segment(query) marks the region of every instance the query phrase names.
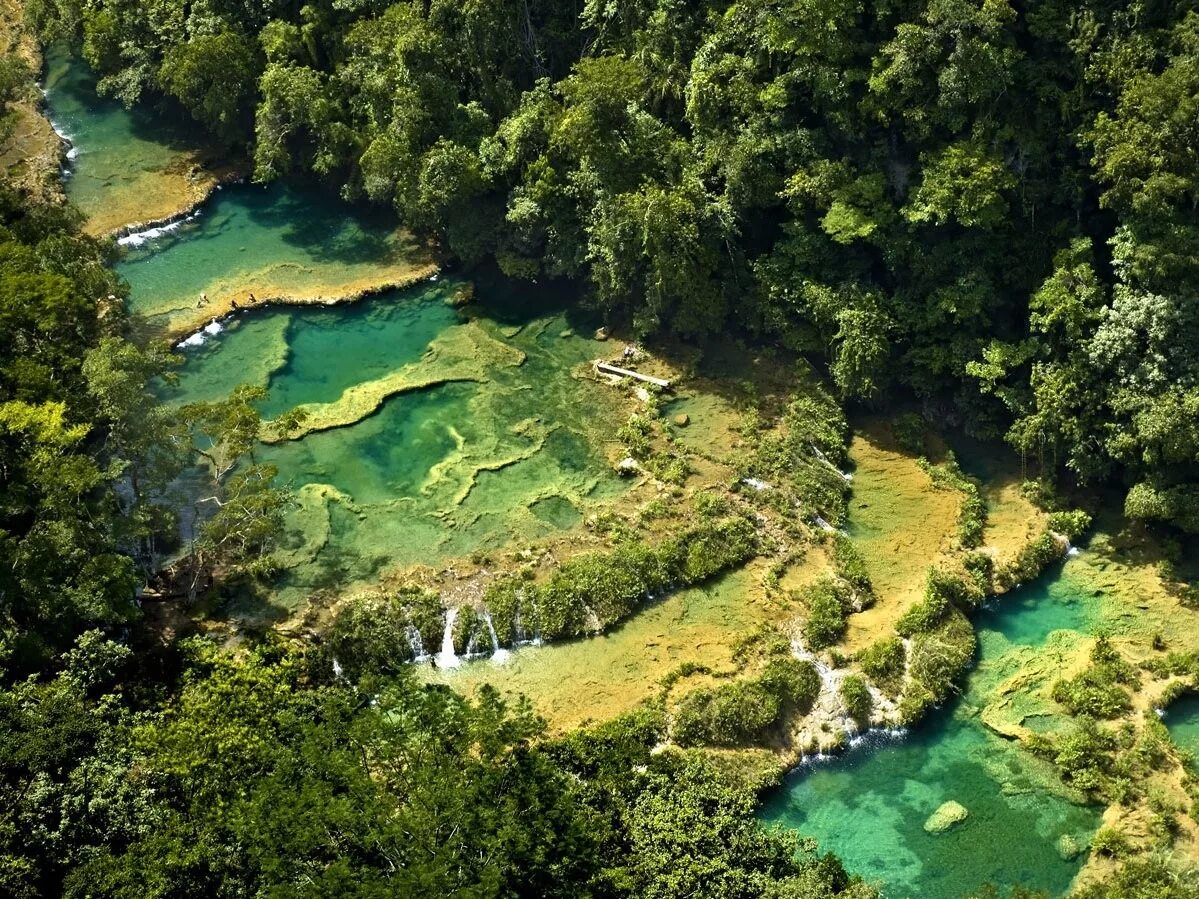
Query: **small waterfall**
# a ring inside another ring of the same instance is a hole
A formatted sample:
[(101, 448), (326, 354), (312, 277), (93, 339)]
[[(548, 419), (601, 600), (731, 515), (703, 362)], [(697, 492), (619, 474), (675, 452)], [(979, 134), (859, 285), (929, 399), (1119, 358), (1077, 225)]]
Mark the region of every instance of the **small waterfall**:
[(519, 605), (514, 612), (513, 625), (513, 645), (519, 645), (527, 641), (526, 636), (521, 617)]
[(332, 661), (332, 668), (335, 679), (339, 680), (343, 679), (343, 669), (339, 661), (335, 657)]
[(853, 475), (842, 471), (828, 459), (826, 455), (813, 443), (809, 443), (817, 459), (834, 471), (844, 480), (848, 482), (853, 479)]
[(497, 663), (504, 663), (510, 656), (509, 651), (501, 647), (497, 635), (492, 618), (489, 611), (482, 611), (482, 618), (486, 624), (492, 645), (492, 660)]
[(744, 478), (742, 482), (756, 491), (762, 491), (771, 489), (771, 484), (763, 480), (755, 478)]
[(453, 636), (453, 627), (458, 614), (458, 607), (447, 609), (445, 617), (445, 626), (440, 650), (434, 658), (436, 666), (443, 669), (452, 669), (459, 667), (460, 661), (454, 649)]
[(135, 248), (157, 239), (179, 229), (188, 223), (193, 221), (201, 215), (201, 210), (196, 210), (181, 216), (163, 221), (140, 230), (127, 233), (117, 239), (117, 243), (122, 246)]
[(535, 632), (531, 637), (522, 623), (519, 606), (514, 614), (513, 631), (513, 645), (518, 646), (525, 645), (540, 646), (542, 642), (540, 635)]
[(820, 515), (816, 514), (814, 518), (815, 522), (823, 531), (832, 532), (836, 530), (831, 524)]
[(413, 654), (413, 662), (422, 662), (428, 660), (429, 656), (424, 647), (422, 638), (418, 629), (414, 625), (408, 624), (405, 629), (407, 638)]
[(224, 324), (218, 320), (214, 320), (193, 334), (177, 343), (175, 348), (179, 349), (202, 346), (209, 338), (220, 334), (224, 329)]

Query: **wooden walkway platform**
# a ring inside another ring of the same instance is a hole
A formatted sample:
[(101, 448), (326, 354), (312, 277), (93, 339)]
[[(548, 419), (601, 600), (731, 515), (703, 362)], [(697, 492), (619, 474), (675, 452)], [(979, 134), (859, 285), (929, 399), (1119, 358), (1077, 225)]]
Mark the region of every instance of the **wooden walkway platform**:
[(627, 377), (655, 385), (663, 389), (668, 389), (672, 386), (670, 381), (619, 367), (603, 361), (595, 361), (595, 369), (599, 373), (621, 377)]

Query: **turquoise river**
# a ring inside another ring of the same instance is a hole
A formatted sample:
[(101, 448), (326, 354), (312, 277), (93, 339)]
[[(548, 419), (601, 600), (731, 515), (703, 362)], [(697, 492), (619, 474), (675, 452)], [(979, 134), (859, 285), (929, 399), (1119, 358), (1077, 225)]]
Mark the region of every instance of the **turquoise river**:
[[(390, 567), (431, 564), (548, 535), (578, 525), (593, 504), (618, 496), (622, 488), (606, 455), (616, 424), (612, 395), (584, 374), (597, 351), (589, 323), (544, 289), (520, 292), (495, 279), (427, 275), (421, 248), (388, 217), (351, 211), (337, 199), (310, 189), (230, 184), (182, 220), (127, 236), (120, 272), (131, 285), (130, 310), (170, 333), (185, 357), (178, 382), (164, 391), (171, 404), (220, 399), (242, 383), (268, 389), (260, 410), (267, 420), (302, 405), (314, 410), (319, 429), (257, 450), (297, 498), (289, 514), (284, 583), (260, 614), (282, 618), (320, 590), (368, 582)], [(1075, 638), (1105, 626), (1105, 605), (1072, 578), (1073, 558), (1061, 569), (999, 601), (979, 616), (979, 659), (961, 698), (906, 735), (870, 735), (840, 757), (803, 764), (767, 799), (761, 817), (815, 838), (892, 897), (955, 898), (988, 883), (1021, 884), (1062, 895), (1078, 871), (1100, 810), (1076, 802), (1029, 756), (985, 727), (979, 715), (998, 685), (1030, 652), (1051, 659)], [(148, 186), (187, 182), (200, 156), (180, 142), (180, 131), (96, 98), (91, 80), (79, 65), (53, 56), (47, 84), (50, 114), (75, 144), (67, 193), (87, 211), (114, 209), (127, 218), (95, 230), (146, 220), (136, 203)], [(1179, 743), (1199, 753), (1199, 700), (1189, 698), (1167, 712), (1167, 722)], [(970, 814), (960, 826), (935, 836), (923, 830), (927, 817), (947, 799), (962, 803)], [(225, 307), (263, 298), (304, 304), (260, 307), (228, 318)], [(682, 613), (668, 602), (655, 612), (671, 628)]]
[[(1082, 860), (1076, 847), (1084, 847), (1099, 821), (1099, 809), (1078, 804), (1052, 791), (1053, 776), (1022, 750), (990, 732), (978, 718), (996, 683), (1013, 669), (1026, 649), (1054, 653), (1079, 633), (1088, 634), (1102, 622), (1099, 602), (1073, 583), (1068, 573), (1054, 573), (996, 602), (978, 617), (979, 657), (962, 698), (903, 736), (871, 735), (841, 756), (807, 763), (792, 773), (763, 809), (762, 817), (817, 839), (822, 848), (837, 852), (851, 870), (886, 886), (887, 896), (945, 899), (967, 895), (987, 883), (1002, 885), (1020, 884), (1059, 895), (1067, 890)], [(953, 799), (970, 812), (964, 823), (946, 833), (927, 834), (923, 824), (941, 804)]]

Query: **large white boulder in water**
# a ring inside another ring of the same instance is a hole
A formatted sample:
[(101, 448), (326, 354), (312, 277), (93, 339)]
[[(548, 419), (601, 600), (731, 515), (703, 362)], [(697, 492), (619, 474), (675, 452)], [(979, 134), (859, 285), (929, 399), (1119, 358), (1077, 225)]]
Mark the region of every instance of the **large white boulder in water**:
[(944, 803), (933, 812), (925, 822), (923, 826), (924, 830), (931, 834), (937, 834), (944, 833), (965, 820), (970, 812), (958, 802), (951, 800)]

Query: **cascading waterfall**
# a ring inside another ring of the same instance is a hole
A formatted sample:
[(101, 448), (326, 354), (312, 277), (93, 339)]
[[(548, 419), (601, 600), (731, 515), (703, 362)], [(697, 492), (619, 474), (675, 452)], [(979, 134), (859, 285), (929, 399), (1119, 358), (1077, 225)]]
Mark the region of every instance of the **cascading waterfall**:
[(425, 650), (420, 632), (414, 625), (408, 624), (405, 629), (407, 638), (411, 648), (414, 662), (422, 662), (428, 660), (429, 656)]
[(447, 609), (445, 619), (445, 626), (440, 650), (434, 658), (434, 662), (439, 668), (446, 669), (457, 668), (460, 664), (460, 660), (455, 652), (453, 638), (453, 627), (458, 614), (458, 607)]
[(520, 614), (519, 605), (514, 613), (513, 630), (513, 645), (518, 646), (525, 645), (540, 646), (542, 642), (540, 635), (535, 633), (530, 637), (523, 624)]
[(185, 225), (193, 221), (201, 215), (201, 210), (198, 209), (141, 229), (143, 230), (132, 231), (121, 236), (116, 240), (120, 246), (137, 248), (180, 229)]
[(491, 641), (493, 650), (491, 659), (495, 662), (500, 663), (505, 661), (509, 658), (510, 654), (508, 650), (501, 647), (497, 635), (492, 618), (489, 611), (482, 611), (482, 618), (486, 624)]
[(214, 320), (193, 334), (181, 340), (176, 344), (175, 349), (181, 349), (201, 346), (210, 338), (220, 334), (224, 329), (224, 324), (218, 320)]
[(520, 613), (519, 605), (514, 611), (513, 622), (513, 645), (520, 645), (525, 641), (526, 637)]
[[(794, 657), (807, 662), (812, 665), (821, 682), (815, 702), (830, 718), (834, 717), (838, 719), (844, 731), (848, 734), (854, 734), (858, 729), (857, 724), (848, 715), (844, 708), (844, 704), (840, 696), (841, 685), (847, 672), (829, 665), (817, 654), (807, 649), (799, 638), (792, 640), (792, 653)], [(818, 755), (823, 755), (823, 746)]]
[(828, 459), (824, 453), (813, 443), (809, 443), (817, 459), (834, 471), (843, 479), (847, 482), (853, 480), (853, 475), (842, 471)]

